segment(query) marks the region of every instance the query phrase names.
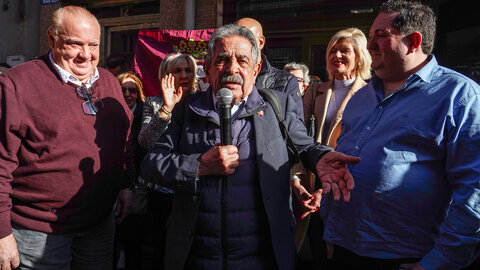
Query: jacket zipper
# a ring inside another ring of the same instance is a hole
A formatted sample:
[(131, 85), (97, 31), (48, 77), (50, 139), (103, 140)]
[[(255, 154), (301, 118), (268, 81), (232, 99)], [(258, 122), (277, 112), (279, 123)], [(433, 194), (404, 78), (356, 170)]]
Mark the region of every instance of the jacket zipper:
[(221, 206), (221, 236), (222, 254), (223, 258), (222, 262), (223, 266), (222, 269), (224, 270), (228, 270), (227, 263), (227, 243), (226, 239), (227, 235), (226, 224), (226, 200), (225, 196), (227, 184), (227, 176), (223, 176), (221, 180), (222, 181)]

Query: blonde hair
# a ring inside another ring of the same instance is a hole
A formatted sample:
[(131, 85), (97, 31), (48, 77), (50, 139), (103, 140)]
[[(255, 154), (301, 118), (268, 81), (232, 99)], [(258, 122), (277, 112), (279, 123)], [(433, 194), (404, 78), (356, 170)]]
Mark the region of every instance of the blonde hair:
[[(328, 59), (330, 53), (333, 47), (339, 42), (346, 39), (350, 39), (354, 52), (356, 56), (356, 68), (355, 66), (356, 75), (364, 80), (371, 79), (371, 66), (372, 60), (370, 55), (367, 49), (367, 40), (365, 35), (360, 29), (356, 28), (349, 28), (342, 30), (338, 31), (331, 39), (328, 44), (326, 52), (326, 59)], [(330, 66), (327, 62), (327, 69), (330, 81), (334, 79), (334, 75), (328, 66)]]
[(120, 83), (121, 84), (122, 84), (124, 80), (128, 78), (132, 79), (135, 83), (137, 87), (138, 91), (138, 94), (137, 99), (142, 100), (140, 101), (145, 102), (145, 96), (143, 93), (143, 84), (139, 78), (134, 74), (131, 72), (125, 72), (120, 74), (116, 77)]
[(186, 54), (180, 53), (173, 53), (175, 54), (170, 54), (168, 55), (163, 59), (159, 68), (159, 80), (161, 81), (164, 77), (170, 73), (173, 73), (174, 68), (181, 62), (184, 60), (188, 63), (193, 73), (192, 92), (197, 90), (197, 78), (196, 80), (197, 66), (195, 60), (192, 56)]
[(54, 11), (50, 19), (50, 24), (48, 30), (52, 35), (55, 40), (57, 40), (59, 34), (63, 32), (63, 19), (65, 16), (70, 17), (68, 16), (76, 17), (83, 16), (87, 18), (91, 19), (95, 22), (98, 27), (99, 31), (99, 37), (101, 34), (101, 27), (96, 17), (90, 12), (86, 9), (82, 7), (76, 6), (65, 6)]

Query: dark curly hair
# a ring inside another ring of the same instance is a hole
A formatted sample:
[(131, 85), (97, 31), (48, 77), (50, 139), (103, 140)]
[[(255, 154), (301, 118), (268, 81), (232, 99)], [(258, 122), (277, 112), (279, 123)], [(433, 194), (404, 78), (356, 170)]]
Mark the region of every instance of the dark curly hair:
[(418, 1), (394, 0), (390, 0), (383, 3), (380, 7), (379, 12), (384, 13), (393, 13), (398, 12), (398, 16), (392, 21), (392, 26), (403, 34), (409, 34), (416, 31), (422, 35), (422, 44), (421, 44), (423, 52), (428, 55), (432, 52), (434, 45), (436, 26), (436, 18), (434, 13), (430, 7), (422, 4)]

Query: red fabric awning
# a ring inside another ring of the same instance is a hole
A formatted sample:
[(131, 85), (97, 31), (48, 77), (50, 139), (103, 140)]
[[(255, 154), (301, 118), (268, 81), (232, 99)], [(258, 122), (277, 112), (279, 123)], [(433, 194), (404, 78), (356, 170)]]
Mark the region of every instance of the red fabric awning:
[(160, 95), (160, 82), (158, 78), (158, 69), (163, 58), (169, 53), (176, 51), (189, 53), (196, 59), (199, 66), (203, 66), (203, 62), (207, 52), (207, 45), (210, 37), (216, 29), (206, 29), (202, 30), (141, 30), (138, 35), (134, 58), (131, 69), (141, 80), (144, 86), (144, 92), (145, 96)]

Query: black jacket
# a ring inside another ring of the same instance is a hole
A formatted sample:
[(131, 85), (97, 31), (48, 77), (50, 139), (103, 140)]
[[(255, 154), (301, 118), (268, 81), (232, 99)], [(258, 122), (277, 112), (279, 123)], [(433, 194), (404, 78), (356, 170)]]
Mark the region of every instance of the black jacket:
[(300, 114), (299, 115), (303, 122), (303, 105), (299, 87), (296, 78), (290, 73), (276, 68), (271, 65), (264, 54), (262, 54), (262, 67), (256, 79), (256, 88), (267, 88), (289, 94), (293, 99), (297, 105), (297, 110)]

